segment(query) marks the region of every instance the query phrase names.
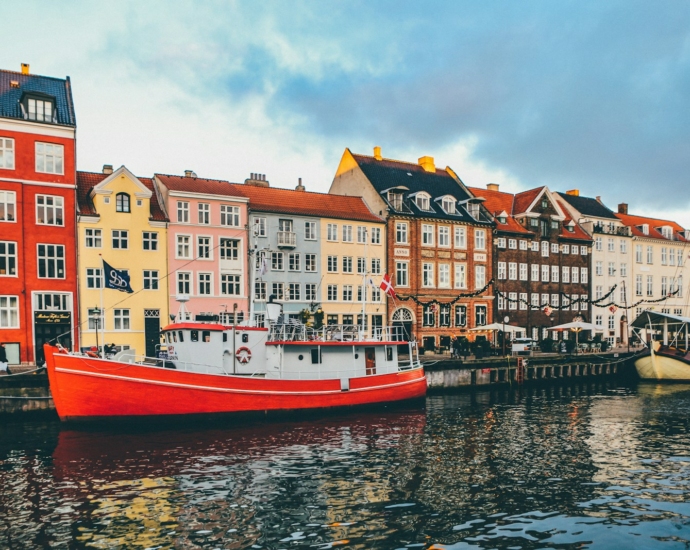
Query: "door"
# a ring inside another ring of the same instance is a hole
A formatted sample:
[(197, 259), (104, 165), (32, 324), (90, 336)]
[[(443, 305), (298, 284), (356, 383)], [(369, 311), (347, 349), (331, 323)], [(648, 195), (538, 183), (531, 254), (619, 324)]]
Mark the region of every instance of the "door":
[(64, 347), (68, 349), (72, 349), (71, 332), (71, 323), (57, 323), (53, 324), (35, 324), (34, 327), (36, 351), (36, 365), (42, 365), (45, 360), (43, 346), (44, 343), (48, 342), (54, 345), (59, 342)]
[(372, 375), (376, 374), (376, 368), (375, 347), (366, 347), (364, 351), (365, 351), (365, 361), (366, 375)]
[(149, 310), (144, 310), (145, 320), (145, 355), (148, 357), (156, 357), (157, 350), (156, 347), (160, 342), (160, 320), (159, 316), (160, 314), (159, 310)]

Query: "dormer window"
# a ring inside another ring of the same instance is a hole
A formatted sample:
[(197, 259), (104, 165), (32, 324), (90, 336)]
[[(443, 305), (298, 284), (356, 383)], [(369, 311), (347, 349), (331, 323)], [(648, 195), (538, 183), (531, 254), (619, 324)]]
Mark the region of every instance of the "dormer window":
[(639, 228), (644, 235), (649, 235), (649, 225), (647, 224), (642, 224)]
[(661, 232), (664, 238), (669, 239), (667, 240), (672, 240), (673, 236), (673, 231), (671, 227), (669, 226), (664, 226), (662, 227), (661, 228)]
[(467, 210), (468, 212), (475, 220), (479, 218), (480, 207), (479, 203), (474, 202), (470, 202), (468, 203), (467, 204)]
[(444, 197), (442, 201), (442, 207), (444, 211), (448, 214), (455, 214), (456, 211), (455, 206), (455, 199), (451, 197)]
[(403, 195), (400, 193), (388, 192), (388, 200), (394, 210), (398, 211), (402, 211), (403, 199)]
[(130, 213), (130, 196), (125, 193), (118, 193), (116, 196), (116, 212)]
[(500, 224), (506, 224), (507, 222), (507, 217), (505, 216), (499, 216), (497, 219)]
[(57, 123), (54, 101), (54, 98), (47, 96), (25, 96), (21, 104), (24, 117), (27, 120), (44, 122)]
[(430, 211), (430, 205), (429, 196), (425, 194), (416, 194), (415, 201), (418, 208), (423, 211)]

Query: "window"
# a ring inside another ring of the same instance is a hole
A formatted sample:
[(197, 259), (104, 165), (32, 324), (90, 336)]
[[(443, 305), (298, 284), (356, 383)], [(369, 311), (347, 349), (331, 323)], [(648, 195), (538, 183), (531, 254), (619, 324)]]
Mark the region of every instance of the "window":
[(86, 228), (85, 231), (85, 246), (91, 248), (102, 248), (102, 230), (98, 229)]
[(65, 278), (65, 268), (64, 264), (65, 260), (64, 249), (64, 245), (38, 244), (38, 278)]
[(547, 265), (542, 265), (541, 268), (541, 282), (549, 282), (549, 266)]
[[(361, 285), (357, 285), (357, 301), (360, 302), (367, 299), (367, 289)], [(363, 293), (364, 291), (364, 296), (362, 295)]]
[(481, 265), (477, 265), (475, 268), (475, 289), (479, 289), (483, 288), (486, 284), (486, 270), (485, 266)]
[(308, 301), (315, 301), (316, 299), (316, 284), (314, 283), (306, 283), (305, 286), (305, 300)]
[(396, 286), (406, 287), (409, 286), (408, 269), (408, 262), (398, 261), (396, 264)]
[(316, 227), (316, 222), (312, 221), (305, 221), (305, 240), (317, 240)]
[(434, 242), (434, 229), (432, 225), (426, 224), (422, 224), (422, 245), (433, 246)]
[(0, 137), (0, 168), (7, 169), (14, 169), (14, 140), (9, 138), (4, 138)]
[(551, 243), (551, 253), (556, 254), (558, 254), (559, 250), (559, 247), (557, 243)]
[(46, 195), (36, 195), (36, 224), (63, 226), (63, 197)]
[(211, 237), (197, 237), (197, 257), (200, 259), (211, 259)]
[(317, 270), (316, 254), (311, 253), (307, 253), (305, 256), (305, 272), (316, 272)]
[(143, 286), (145, 290), (158, 290), (159, 286), (158, 281), (158, 270), (143, 270)]
[[(220, 290), (221, 294), (234, 294), (236, 295), (240, 293), (240, 275), (220, 275)], [(266, 283), (263, 281), (256, 281), (254, 284), (254, 293), (257, 300), (266, 300)]]
[(519, 249), (522, 250), (528, 250), (528, 242), (525, 240), (520, 240), (519, 243)]
[(485, 326), (486, 322), (487, 306), (485, 305), (475, 305), (475, 326)]
[(63, 174), (63, 169), (64, 149), (62, 145), (58, 145), (38, 142), (37, 141), (35, 150), (36, 152), (36, 172), (55, 174)]
[(158, 232), (143, 232), (143, 250), (147, 250), (154, 251), (158, 250)]
[(635, 244), (635, 255), (636, 263), (642, 263), (642, 245), (637, 244), (636, 246)]
[(116, 212), (130, 213), (130, 196), (126, 193), (118, 193), (116, 196)]
[(451, 304), (441, 304), (439, 314), (439, 326), (444, 327), (450, 327), (450, 322)]
[(357, 260), (357, 273), (360, 274), (364, 274), (366, 270), (366, 259), (362, 257), (358, 257)]
[(567, 244), (563, 244), (561, 250), (563, 254), (570, 254), (570, 246)]
[[(240, 285), (240, 275), (221, 274), (221, 294), (226, 295), (232, 295), (237, 296), (241, 294)], [(265, 300), (265, 285), (263, 288), (264, 298)], [(282, 298), (282, 292), (280, 297)]]
[(429, 305), (425, 305), (423, 309), (423, 326), (428, 327), (435, 327), (435, 318), (436, 304), (431, 304)]
[(636, 275), (635, 278), (635, 292), (636, 296), (642, 296), (643, 294), (643, 279), (642, 275)]
[(551, 294), (550, 305), (553, 307), (558, 307), (559, 305), (559, 295), (557, 294)]
[(119, 330), (121, 331), (130, 329), (130, 309), (114, 309), (114, 330)]
[(554, 282), (558, 282), (559, 280), (559, 273), (560, 271), (558, 266), (552, 266), (551, 269), (551, 281)]
[(338, 287), (338, 285), (328, 285), (327, 288), (327, 300), (330, 301), (337, 301)]
[(455, 214), (456, 210), (455, 209), (455, 199), (450, 197), (444, 197), (442, 201), (442, 207), (445, 212), (449, 214)]
[(418, 208), (423, 211), (430, 211), (429, 195), (419, 193), (415, 198), (415, 202)]
[(607, 241), (607, 251), (610, 252), (614, 252), (615, 250), (615, 242), (613, 238), (608, 238)]
[(677, 258), (677, 266), (682, 266), (684, 265), (684, 261), (681, 252), (683, 251), (679, 250), (678, 249)]
[(498, 303), (497, 307), (499, 311), (503, 311), (507, 309), (506, 305), (507, 301), (505, 297), (503, 295), (499, 295), (498, 298)]
[(507, 242), (506, 238), (501, 237), (496, 239), (496, 243), (498, 248), (506, 248)]
[(670, 248), (669, 251), (669, 265), (674, 266), (672, 265), (676, 265), (676, 261), (675, 256), (676, 249), (674, 248)]
[(454, 230), (454, 244), (455, 248), (466, 249), (467, 247), (466, 231), (466, 227), (460, 226), (456, 226)]
[(509, 280), (517, 280), (517, 263), (515, 262), (510, 262), (508, 268), (509, 266), (508, 276)]
[(328, 241), (332, 241), (334, 242), (338, 240), (337, 233), (338, 235), (338, 228), (337, 224), (330, 224), (330, 222), (327, 226), (327, 239)]
[(271, 267), (272, 271), (284, 271), (284, 254), (281, 252), (271, 252)]
[(178, 294), (190, 294), (191, 287), (190, 282), (191, 284), (191, 274), (188, 272), (177, 272), (177, 290)]
[(464, 305), (455, 305), (455, 327), (465, 327), (467, 322), (467, 315), (466, 317), (467, 307)]
[(236, 206), (224, 205), (220, 205), (221, 221), (221, 225), (226, 226), (239, 227), (240, 223), (240, 208)]
[(178, 258), (191, 258), (190, 241), (190, 237), (185, 235), (177, 235), (176, 240), (177, 241), (176, 256)]
[(542, 241), (541, 244), (541, 256), (544, 257), (549, 257), (549, 242), (547, 241)]
[(300, 253), (288, 253), (288, 271), (300, 271), (301, 269)]
[(661, 279), (661, 295), (665, 297), (668, 293), (668, 279), (666, 276), (662, 276)]
[(189, 223), (189, 202), (183, 201), (177, 201), (177, 223)]
[(87, 268), (86, 270), (87, 288), (95, 289), (102, 288), (102, 273), (100, 268)]
[(667, 247), (661, 247), (661, 265), (667, 265), (668, 261)]
[(289, 283), (288, 288), (288, 299), (294, 301), (301, 300), (301, 283)]
[(522, 310), (527, 310), (528, 308), (527, 297), (527, 293), (520, 293), (519, 296), (519, 309)]
[(347, 256), (343, 256), (342, 261), (342, 272), (345, 273), (352, 273), (353, 271), (353, 262), (352, 257)]
[(204, 225), (210, 225), (210, 204), (204, 203), (198, 203), (198, 223)]
[(335, 273), (338, 271), (338, 267), (337, 256), (328, 256), (327, 259), (327, 272), (331, 273)]
[(443, 263), (438, 265), (439, 271), (439, 276), (438, 283), (440, 288), (451, 288), (450, 279), (450, 265)]
[(614, 276), (616, 272), (615, 263), (616, 262), (608, 262), (608, 275), (610, 276)]
[(380, 302), (381, 300), (381, 289), (379, 288), (372, 288), (371, 295), (371, 301), (374, 302)]
[(343, 225), (342, 230), (342, 242), (353, 242), (352, 226), (350, 225)]
[(371, 229), (371, 244), (381, 244), (381, 228), (375, 227)]
[(379, 258), (372, 258), (371, 263), (371, 273), (375, 275), (380, 275), (381, 273), (381, 259)]
[(568, 266), (563, 266), (562, 269), (562, 282), (565, 283), (569, 283), (570, 281), (570, 270)]
[(587, 300), (588, 300), (588, 296), (586, 294), (580, 296), (581, 300), (582, 300), (580, 304), (580, 309), (583, 310), (583, 311), (588, 309), (588, 305)]
[(438, 226), (438, 247), (450, 247), (450, 228), (447, 226)]
[(32, 98), (28, 98), (26, 105), (28, 111), (25, 115), (28, 120), (42, 121), (47, 122), (53, 122), (53, 112), (54, 112), (52, 100), (44, 100)]
[(19, 328), (19, 317), (18, 296), (10, 296), (6, 295), (4, 296), (0, 296), (0, 328)]
[(537, 293), (532, 293), (530, 296), (530, 301), (531, 299), (530, 305), (534, 308), (539, 308), (540, 306), (539, 294)]
[(602, 298), (603, 294), (603, 286), (601, 285), (596, 285), (595, 288), (595, 299), (598, 300)]
[(620, 266), (620, 273), (621, 277), (627, 277), (627, 263), (621, 263)]
[(457, 289), (463, 289), (467, 288), (467, 279), (466, 264), (462, 263), (454, 263), (454, 287)]
[(602, 276), (603, 274), (603, 262), (601, 261), (596, 261), (595, 266), (595, 275), (598, 276)]
[(481, 250), (485, 249), (485, 230), (481, 229), (475, 229), (475, 248)]
[(539, 252), (539, 242), (535, 241), (534, 240), (531, 244), (531, 251), (535, 252)]
[(197, 273), (198, 283), (198, 295), (212, 295), (211, 284), (211, 273)]
[(528, 264), (524, 263), (520, 263), (519, 266), (519, 280), (522, 281), (528, 281)]
[(17, 255), (16, 246), (16, 242), (6, 241), (0, 241), (0, 276), (16, 276)]
[(239, 259), (239, 247), (240, 243), (239, 240), (233, 239), (229, 239), (221, 238), (219, 243), (220, 255), (220, 259), (227, 261), (234, 261)]
[(16, 215), (16, 193), (11, 191), (4, 191), (0, 190), (0, 221), (5, 222), (14, 222)]
[(434, 263), (423, 263), (422, 268), (422, 286), (427, 287), (434, 287)]
[(579, 269), (576, 267), (572, 267), (571, 270), (571, 281), (574, 285), (575, 284), (579, 283)]
[(396, 225), (396, 244), (408, 244), (408, 223), (398, 222)]
[(284, 284), (282, 283), (272, 283), (272, 296), (273, 294), (276, 298), (276, 299), (280, 300), (284, 299)]
[(646, 251), (646, 263), (648, 264), (652, 264), (653, 262), (653, 247), (650, 245), (648, 245)]
[(352, 285), (343, 285), (342, 298), (343, 301), (352, 301), (353, 299), (353, 289)]
[(539, 264), (531, 264), (531, 281), (535, 282), (539, 281)]
[(652, 297), (653, 295), (653, 276), (651, 275), (647, 275), (646, 281), (647, 283), (647, 287), (646, 292), (648, 297)]
[(581, 268), (580, 269), (580, 283), (583, 284), (588, 284), (588, 268), (584, 267), (583, 267)]
[(101, 328), (101, 324), (103, 320), (103, 312), (99, 309), (93, 308), (89, 308), (87, 312), (88, 314), (88, 330), (96, 330)]
[(266, 221), (266, 217), (254, 217), (254, 231), (258, 237), (267, 237), (266, 226), (267, 228)]
[(358, 226), (357, 229), (357, 242), (361, 244), (366, 243), (367, 241), (367, 231), (366, 227), (362, 226)]

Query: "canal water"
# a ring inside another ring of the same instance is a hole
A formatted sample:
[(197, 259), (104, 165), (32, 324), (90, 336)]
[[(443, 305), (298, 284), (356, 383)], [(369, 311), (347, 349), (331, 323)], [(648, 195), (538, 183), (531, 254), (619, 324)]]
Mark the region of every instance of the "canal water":
[(467, 549), (472, 548), (690, 548), (690, 385), (639, 385), (630, 387), (601, 383), (543, 388), (529, 388), (428, 397), (426, 407), (278, 421), (174, 427), (73, 430), (51, 420), (3, 422), (0, 433), (0, 548), (367, 548)]

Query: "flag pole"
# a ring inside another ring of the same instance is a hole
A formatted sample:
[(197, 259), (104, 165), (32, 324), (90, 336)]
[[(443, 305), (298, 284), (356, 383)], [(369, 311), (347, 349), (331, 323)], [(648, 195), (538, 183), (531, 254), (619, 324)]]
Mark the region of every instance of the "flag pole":
[[(102, 348), (102, 354), (97, 348), (97, 353), (101, 353), (101, 358), (105, 359), (105, 338), (104, 334), (105, 322), (104, 299), (103, 293), (105, 281), (103, 259), (101, 254), (98, 255), (101, 257), (102, 263), (101, 271), (100, 292), (100, 312), (98, 325), (100, 326), (101, 332)], [(97, 329), (98, 332), (98, 326)]]
[(361, 333), (363, 337), (365, 333), (366, 321), (366, 306), (367, 280), (367, 264), (368, 260), (367, 251), (368, 253), (367, 244), (367, 240), (368, 236), (366, 226), (364, 229), (364, 266), (362, 278), (362, 312)]

